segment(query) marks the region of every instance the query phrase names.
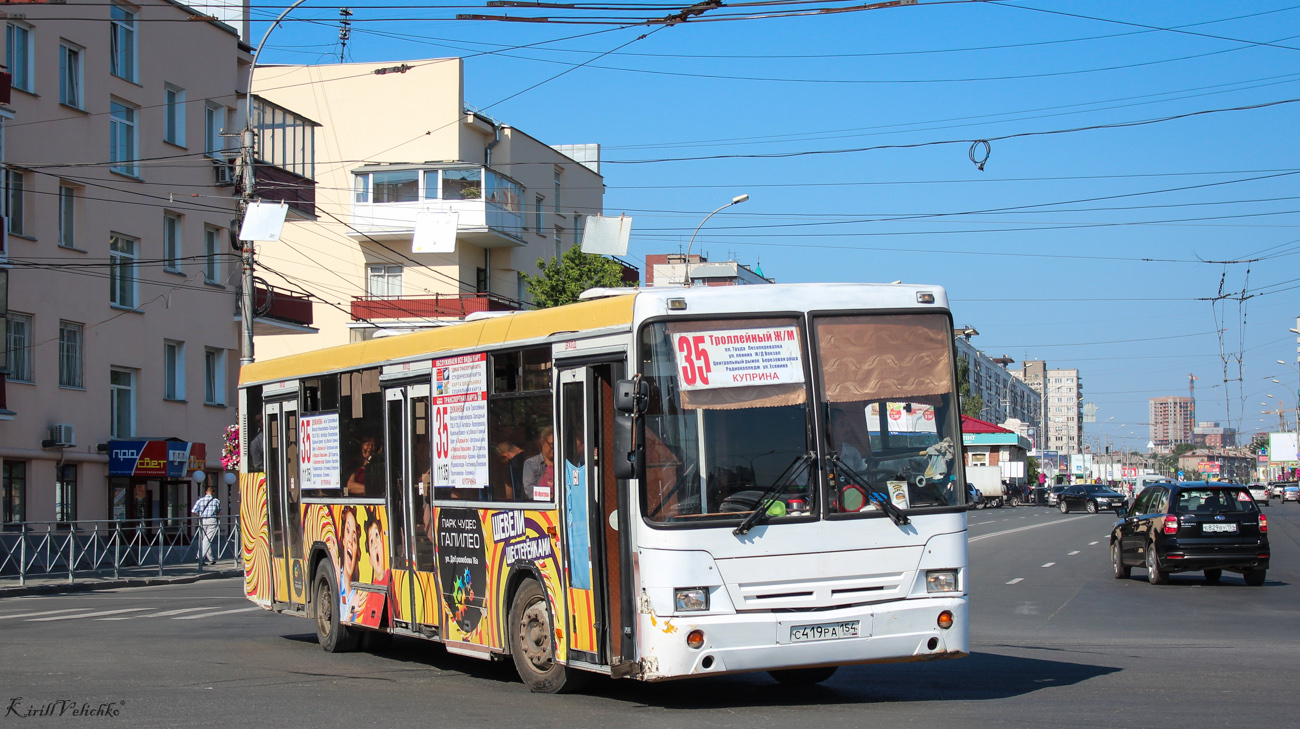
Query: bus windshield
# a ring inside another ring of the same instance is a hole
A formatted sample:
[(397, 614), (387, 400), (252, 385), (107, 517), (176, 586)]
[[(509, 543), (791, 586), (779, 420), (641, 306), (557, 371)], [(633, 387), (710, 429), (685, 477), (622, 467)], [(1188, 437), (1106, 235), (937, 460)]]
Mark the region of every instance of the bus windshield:
[(655, 523), (698, 523), (734, 521), (753, 511), (766, 493), (778, 484), (785, 487), (779, 501), (767, 509), (773, 519), (810, 517), (816, 513), (812, 471), (804, 457), (811, 447), (804, 334), (797, 318), (655, 322), (643, 328), (641, 372), (652, 388), (646, 417), (645, 474), (641, 503), (645, 517)]
[(875, 502), (888, 498), (900, 510), (960, 506), (966, 498), (956, 472), (961, 440), (953, 384), (951, 326), (946, 316), (938, 314), (892, 314), (884, 315), (818, 316), (813, 322), (820, 375), (818, 401), (826, 426), (827, 511), (831, 513), (881, 513)]

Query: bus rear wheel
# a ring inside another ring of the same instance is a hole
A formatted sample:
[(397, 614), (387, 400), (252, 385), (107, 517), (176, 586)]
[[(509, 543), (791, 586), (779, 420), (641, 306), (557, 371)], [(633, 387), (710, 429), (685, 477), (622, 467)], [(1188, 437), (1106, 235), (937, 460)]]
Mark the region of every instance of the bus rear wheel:
[(318, 641), (324, 651), (331, 653), (349, 652), (357, 647), (360, 636), (339, 622), (339, 599), (334, 577), (326, 562), (326, 569), (320, 570), (315, 581), (315, 588), (313, 592), (313, 604), (316, 620)]
[(831, 678), (837, 670), (836, 666), (780, 670), (768, 671), (769, 675), (781, 684), (789, 686), (809, 686), (821, 683)]
[(512, 601), (509, 616), (510, 651), (519, 676), (533, 693), (563, 693), (577, 690), (588, 681), (589, 674), (569, 668), (555, 661), (555, 631), (543, 589), (534, 579), (527, 579), (521, 584)]

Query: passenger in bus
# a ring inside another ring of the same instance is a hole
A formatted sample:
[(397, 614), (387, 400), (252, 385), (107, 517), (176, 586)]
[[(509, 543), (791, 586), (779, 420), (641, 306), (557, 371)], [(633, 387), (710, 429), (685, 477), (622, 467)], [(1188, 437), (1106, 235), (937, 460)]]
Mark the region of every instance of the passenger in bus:
[(528, 500), (539, 501), (549, 501), (553, 498), (555, 476), (554, 453), (554, 432), (552, 427), (548, 426), (542, 429), (539, 436), (540, 453), (526, 460), (523, 465), (523, 480), (524, 490), (523, 497)]
[(524, 494), (524, 478), (525, 464), (527, 460), (525, 451), (508, 439), (502, 439), (495, 445), (495, 450), (503, 465), (500, 479), (503, 484), (504, 500), (515, 500), (522, 499)]
[[(378, 438), (373, 434), (366, 434), (361, 437), (359, 447), (359, 457), (352, 467), (348, 470), (350, 474), (347, 482), (347, 495), (355, 497), (369, 497), (383, 498), (383, 492), (381, 463), (378, 459), (381, 448), (378, 442)], [(368, 470), (372, 473), (368, 484), (367, 477)]]

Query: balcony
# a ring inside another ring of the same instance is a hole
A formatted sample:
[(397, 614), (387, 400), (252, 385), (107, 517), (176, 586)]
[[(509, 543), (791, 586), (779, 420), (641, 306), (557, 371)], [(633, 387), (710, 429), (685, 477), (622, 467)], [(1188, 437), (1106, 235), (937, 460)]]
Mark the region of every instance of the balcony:
[(309, 218), (315, 218), (315, 180), (301, 176), (283, 168), (259, 162), (254, 165), (255, 177), (255, 187), (257, 195), (261, 200), (287, 203), (289, 208)]
[[(254, 318), (254, 335), (312, 334), (320, 331), (313, 327), (313, 304), (309, 298), (283, 289), (259, 284), (255, 286), (254, 303), (256, 314)], [(237, 303), (234, 320), (239, 323), (242, 319)]]
[(519, 302), (495, 294), (479, 293), (412, 296), (359, 296), (354, 298), (351, 304), (351, 313), (353, 320), (404, 319), (462, 318), (476, 312), (517, 311), (521, 308)]
[(446, 165), (369, 165), (353, 171), (354, 184), (352, 216), (353, 237), (386, 240), (410, 239), (414, 232), (416, 216), (422, 212), (455, 212), (458, 216), (457, 239), (484, 248), (506, 248), (526, 245), (521, 236), (524, 224), (523, 202), (524, 188), (517, 182), (489, 168), (462, 164)]

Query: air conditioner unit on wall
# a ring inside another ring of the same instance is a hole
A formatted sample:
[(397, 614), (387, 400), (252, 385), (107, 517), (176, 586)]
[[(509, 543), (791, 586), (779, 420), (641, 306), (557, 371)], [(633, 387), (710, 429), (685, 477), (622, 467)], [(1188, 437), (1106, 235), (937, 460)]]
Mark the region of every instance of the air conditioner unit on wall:
[(52, 441), (52, 447), (71, 447), (75, 445), (75, 429), (73, 424), (67, 423), (58, 423), (51, 426), (50, 431), (50, 441)]
[(214, 160), (215, 182), (215, 186), (230, 186), (234, 184), (234, 166), (226, 161)]

